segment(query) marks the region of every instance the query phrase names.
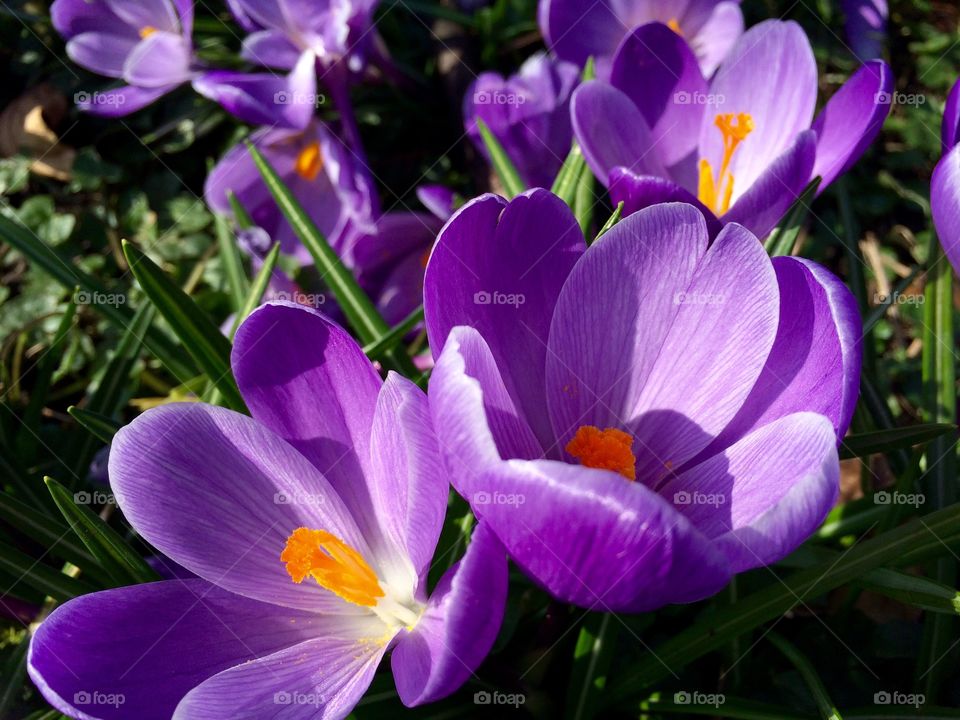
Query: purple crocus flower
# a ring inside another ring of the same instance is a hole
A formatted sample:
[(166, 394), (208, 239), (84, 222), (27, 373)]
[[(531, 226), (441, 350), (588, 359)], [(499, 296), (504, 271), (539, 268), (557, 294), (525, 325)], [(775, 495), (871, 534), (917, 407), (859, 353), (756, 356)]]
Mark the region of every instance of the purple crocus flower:
[(425, 581), (444, 518), (448, 487), (423, 392), (396, 374), (382, 381), (353, 339), (321, 315), (301, 307), (276, 304), (257, 309), (237, 332), (232, 369), (253, 417), (198, 403), (169, 405), (146, 412), (115, 436), (109, 473), (127, 520), (151, 545), (197, 576), (113, 589), (76, 598), (55, 610), (40, 626), (30, 644), (28, 673), (52, 706), (76, 718), (195, 718), (343, 718), (355, 707), (388, 649), (401, 701), (412, 706), (448, 695), (465, 681), (489, 651), (501, 622), (507, 583), (506, 556), (493, 535), (480, 524), (461, 562), (449, 569), (429, 598)]
[(887, 22), (889, 14), (887, 0), (842, 0), (841, 4), (845, 17), (845, 33), (853, 54), (862, 61), (882, 57), (885, 40)]
[(97, 115), (109, 117), (124, 116), (142, 108), (191, 79), (196, 74), (191, 39), (193, 20), (193, 3), (188, 0), (56, 0), (51, 7), (52, 22), (57, 31), (66, 41), (67, 55), (77, 64), (95, 73), (124, 81), (127, 86), (79, 99), (77, 104), (82, 109)]
[(579, 70), (574, 64), (550, 58), (541, 52), (527, 59), (516, 74), (506, 79), (494, 72), (482, 73), (471, 85), (464, 98), (463, 109), (464, 123), (473, 143), (484, 156), (489, 157), (475, 119), (481, 118), (500, 142), (528, 185), (550, 187), (568, 152), (573, 138), (569, 110), (571, 94), (579, 82)]
[(931, 194), (930, 201), (933, 220), (943, 250), (954, 269), (960, 272), (960, 81), (956, 82), (949, 93), (945, 108), (941, 131), (943, 155), (934, 170), (931, 180)]
[(738, 0), (540, 0), (538, 15), (540, 28), (547, 45), (557, 56), (581, 66), (591, 57), (596, 58), (598, 77), (606, 77), (610, 62), (625, 35), (638, 26), (652, 22), (665, 23), (679, 36), (685, 39), (696, 55), (703, 74), (710, 77), (744, 31), (744, 23)]
[[(251, 135), (250, 141), (269, 161), (335, 249), (341, 252), (348, 238), (359, 232), (374, 232), (374, 219), (379, 211), (379, 203), (369, 171), (331, 130), (320, 121), (312, 121), (304, 131), (262, 128)], [(312, 264), (312, 259), (280, 212), (249, 154), (246, 144), (238, 144), (223, 157), (207, 177), (204, 197), (213, 210), (225, 214), (232, 213), (227, 191), (232, 191), (255, 222), (272, 240), (281, 244), (282, 252), (295, 257), (303, 264)]]
[(426, 325), (436, 362), (429, 389), (431, 411), (453, 484), (521, 568), (556, 597), (585, 607), (628, 612), (705, 598), (725, 585), (734, 573), (772, 563), (794, 549), (821, 522), (838, 496), (839, 467), (836, 446), (848, 427), (858, 394), (861, 326), (854, 297), (836, 277), (813, 262), (793, 257), (769, 258), (754, 235), (741, 226), (729, 223), (711, 242), (705, 220), (695, 207), (675, 202), (649, 207), (621, 221), (588, 248), (571, 210), (553, 194), (537, 188), (507, 202), (493, 194), (479, 197), (459, 210), (440, 233), (428, 265), (425, 284)]
[(816, 63), (807, 37), (796, 23), (771, 20), (754, 26), (740, 38), (711, 81), (705, 80), (689, 47), (665, 25), (652, 23), (636, 29), (624, 40), (612, 62), (610, 83), (596, 81), (584, 84), (573, 94), (572, 111), (574, 131), (592, 171), (609, 189), (613, 202), (625, 201), (625, 214), (653, 203), (677, 200), (696, 204), (712, 221), (740, 223), (760, 238), (768, 233), (814, 176), (822, 177), (821, 190), (853, 165), (879, 132), (890, 109), (892, 74), (883, 61), (869, 61), (851, 76), (814, 119), (818, 85)]

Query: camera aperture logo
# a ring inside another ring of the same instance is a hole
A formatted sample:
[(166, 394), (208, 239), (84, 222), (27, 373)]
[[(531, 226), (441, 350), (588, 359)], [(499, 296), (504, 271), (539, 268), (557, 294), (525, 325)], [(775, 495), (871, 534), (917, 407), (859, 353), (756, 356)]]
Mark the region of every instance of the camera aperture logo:
[(496, 691), (491, 692), (487, 691), (479, 691), (474, 694), (474, 703), (477, 705), (484, 705), (511, 706), (518, 708), (525, 703), (525, 695), (521, 693), (507, 693)]
[(679, 691), (674, 694), (674, 703), (678, 705), (697, 705), (710, 706), (718, 708), (725, 703), (725, 695), (718, 693), (705, 693), (697, 691)]
[(525, 304), (525, 295), (520, 293), (506, 293), (495, 291), (491, 292), (485, 291), (479, 291), (474, 294), (474, 304), (480, 305), (512, 306), (517, 308), (521, 305)]
[(917, 693), (911, 694), (895, 691), (880, 691), (874, 694), (874, 703), (877, 705), (887, 705), (910, 706), (918, 708), (925, 703), (925, 695)]
[(726, 495), (719, 493), (705, 493), (698, 491), (677, 491), (672, 498), (675, 505), (703, 505), (717, 508), (726, 503)]
[(127, 98), (121, 93), (99, 92), (93, 92), (81, 91), (74, 94), (74, 103), (78, 106), (98, 106), (103, 107), (110, 106), (119, 107), (125, 105)]
[(476, 105), (520, 106), (526, 103), (527, 99), (524, 95), (511, 92), (483, 90), (479, 90), (474, 93), (473, 100)]
[(326, 98), (324, 94), (310, 93), (305, 93), (287, 90), (282, 90), (275, 93), (273, 99), (275, 105), (308, 105), (316, 107), (320, 107), (326, 103)]
[(517, 493), (511, 493), (479, 491), (473, 494), (473, 503), (477, 505), (494, 505), (519, 506), (525, 504), (525, 495)]
[(75, 692), (73, 698), (74, 705), (79, 706), (108, 706), (118, 708), (125, 703), (125, 695), (121, 693), (107, 693), (100, 691), (84, 691)]
[(319, 493), (313, 493), (295, 492), (291, 493), (281, 492), (274, 493), (273, 501), (275, 505), (314, 506), (320, 506), (325, 504), (326, 500), (324, 495)]
[(318, 692), (280, 691), (274, 694), (273, 700), (275, 705), (288, 706), (306, 706), (318, 708), (326, 704), (324, 696)]
[(880, 505), (907, 506), (918, 508), (925, 503), (925, 495), (921, 493), (905, 493), (898, 491), (892, 491), (882, 490), (875, 493), (874, 498), (875, 504)]

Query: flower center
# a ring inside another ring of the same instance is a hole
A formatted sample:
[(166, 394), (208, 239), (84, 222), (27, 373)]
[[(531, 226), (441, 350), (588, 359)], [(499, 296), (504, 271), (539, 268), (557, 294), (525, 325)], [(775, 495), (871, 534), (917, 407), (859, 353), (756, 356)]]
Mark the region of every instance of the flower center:
[(318, 175), (323, 166), (323, 157), (318, 142), (313, 142), (305, 147), (298, 155), (295, 165), (295, 170), (299, 176), (308, 181), (314, 181)]
[(140, 39), (145, 39), (149, 37), (157, 31), (155, 27), (147, 25), (140, 29), (139, 33)]
[(719, 171), (715, 177), (710, 162), (704, 158), (699, 161), (698, 199), (718, 215), (726, 213), (729, 208), (734, 186), (734, 177), (728, 170), (733, 155), (738, 146), (754, 129), (754, 122), (750, 113), (726, 113), (716, 115), (715, 122), (723, 137), (723, 154)]
[(286, 564), (286, 570), (295, 583), (301, 583), (308, 575), (314, 578), (319, 585), (333, 592), (348, 602), (372, 608), (385, 594), (374, 571), (360, 553), (342, 540), (329, 532), (302, 527), (295, 530), (288, 538), (280, 560)]
[(667, 26), (674, 32), (682, 37), (684, 36), (682, 30), (678, 21), (676, 18), (672, 18), (667, 22)]
[(633, 437), (627, 433), (614, 428), (600, 429), (594, 426), (586, 425), (580, 427), (565, 449), (569, 454), (578, 459), (583, 466), (614, 471), (631, 480), (636, 480), (635, 457), (631, 449)]

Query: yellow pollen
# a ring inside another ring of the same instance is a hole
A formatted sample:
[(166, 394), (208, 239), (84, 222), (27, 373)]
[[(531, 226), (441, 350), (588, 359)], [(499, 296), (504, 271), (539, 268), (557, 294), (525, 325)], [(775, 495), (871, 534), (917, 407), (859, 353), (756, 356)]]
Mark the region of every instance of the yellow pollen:
[(293, 581), (299, 584), (309, 575), (313, 577), (319, 585), (333, 592), (348, 602), (363, 606), (372, 607), (377, 604), (377, 599), (385, 595), (373, 570), (360, 553), (336, 536), (326, 531), (302, 527), (295, 530), (288, 538), (280, 557)]
[(667, 26), (674, 32), (682, 37), (684, 36), (682, 30), (678, 21), (676, 18), (672, 18), (667, 22)]
[(319, 143), (313, 142), (302, 150), (298, 156), (295, 165), (295, 170), (299, 176), (309, 181), (314, 181), (318, 175), (323, 166), (323, 157), (320, 148)]
[(157, 31), (155, 27), (147, 25), (140, 29), (139, 33), (140, 39), (145, 39), (149, 37)]
[(636, 480), (635, 457), (631, 449), (633, 438), (627, 433), (614, 428), (600, 429), (594, 426), (586, 425), (580, 427), (565, 449), (569, 454), (578, 459), (583, 466), (614, 471), (631, 480)]
[(729, 171), (730, 162), (737, 147), (754, 129), (754, 122), (750, 113), (726, 113), (716, 115), (715, 122), (723, 137), (723, 154), (719, 171), (715, 177), (710, 162), (704, 158), (699, 161), (698, 199), (718, 215), (726, 213), (730, 205), (734, 184), (734, 177)]

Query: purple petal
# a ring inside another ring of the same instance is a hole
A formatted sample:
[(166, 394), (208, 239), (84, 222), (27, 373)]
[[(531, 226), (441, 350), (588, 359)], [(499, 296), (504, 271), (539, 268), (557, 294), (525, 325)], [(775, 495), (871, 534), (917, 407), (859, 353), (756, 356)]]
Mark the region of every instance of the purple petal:
[(489, 652), (496, 638), (502, 621), (507, 594), (508, 576), (505, 550), (490, 530), (481, 522), (474, 531), (464, 557), (443, 575), (415, 629), (401, 635), (392, 655), (391, 662), (398, 693), (403, 703), (409, 707), (435, 701), (452, 693), (467, 681)]
[(549, 326), (557, 296), (569, 272), (586, 247), (582, 233), (569, 207), (553, 194), (539, 189), (526, 192), (509, 202), (489, 194), (471, 201), (455, 214), (440, 233), (426, 269), (424, 296), (426, 323), (434, 358), (439, 356), (448, 332), (459, 324), (476, 328), (488, 345), (510, 394), (546, 448), (553, 441), (545, 406), (544, 367)]
[(610, 83), (625, 93), (632, 100), (643, 116), (657, 145), (657, 152), (664, 165), (670, 166), (680, 162), (696, 151), (707, 91), (707, 83), (700, 71), (697, 59), (684, 39), (662, 23), (648, 23), (633, 30), (618, 48), (611, 67)]
[(802, 29), (793, 21), (767, 20), (756, 25), (742, 35), (712, 80), (700, 140), (700, 157), (708, 160), (715, 171), (719, 169), (723, 152), (723, 135), (714, 123), (715, 115), (723, 113), (750, 113), (755, 127), (733, 154), (729, 169), (735, 179), (733, 194), (734, 203), (760, 176), (770, 163), (795, 143), (796, 136), (810, 126), (817, 98), (817, 67), (810, 44)]
[(119, 78), (123, 76), (125, 62), (140, 40), (135, 34), (129, 36), (97, 31), (91, 31), (74, 36), (66, 45), (67, 55), (73, 62), (93, 72), (113, 78)]
[(188, 81), (193, 74), (191, 68), (192, 52), (189, 42), (179, 35), (161, 31), (157, 31), (139, 43), (126, 59), (123, 76), (125, 81), (132, 85), (147, 88), (161, 87), (173, 84), (178, 84)]
[(301, 55), (301, 50), (294, 45), (286, 34), (275, 30), (264, 30), (250, 34), (244, 39), (241, 53), (241, 57), (254, 64), (267, 67), (291, 70), (295, 67)]
[(228, 6), (232, 15), (243, 30), (248, 33), (255, 32), (260, 26), (252, 19), (245, 8), (246, 0), (226, 0)]
[(877, 136), (891, 108), (891, 93), (893, 89), (893, 77), (889, 67), (884, 62), (877, 60), (864, 65), (831, 97), (811, 127), (817, 134), (816, 162), (812, 174), (822, 176), (820, 191), (854, 164)]
[(637, 175), (622, 167), (617, 167), (611, 172), (609, 191), (612, 203), (616, 206), (620, 201), (624, 202), (623, 217), (628, 216), (644, 208), (661, 203), (683, 202), (695, 206), (705, 218), (710, 237), (715, 237), (722, 226), (714, 214), (697, 198), (681, 186), (667, 179), (646, 175)]
[(744, 31), (744, 21), (739, 1), (718, 2), (711, 10), (711, 14), (704, 24), (689, 40), (691, 45), (699, 60), (701, 70), (706, 77), (710, 77), (724, 60)]
[(611, 171), (619, 165), (639, 174), (667, 176), (651, 131), (636, 105), (624, 93), (611, 86), (599, 81), (590, 81), (579, 87), (574, 93), (571, 108), (574, 132), (589, 166), (599, 181), (606, 185)]
[(747, 228), (759, 238), (763, 238), (772, 230), (802, 193), (812, 177), (816, 153), (816, 135), (810, 130), (799, 133), (793, 146), (769, 164), (752, 185), (744, 191), (723, 217), (724, 223), (737, 223)]
[(538, 20), (546, 44), (557, 56), (581, 66), (591, 57), (611, 57), (629, 26), (625, 26), (606, 2), (585, 0), (541, 0), (538, 11)]
[(170, 0), (138, 0), (134, 2), (127, 0), (102, 0), (112, 11), (116, 15), (129, 25), (139, 30), (148, 27), (161, 31), (180, 34), (181, 30), (177, 10)]
[(569, 441), (580, 425), (622, 426), (634, 408), (646, 378), (652, 370), (678, 310), (675, 295), (689, 285), (707, 248), (708, 238), (704, 218), (692, 207), (680, 204), (652, 206), (623, 219), (591, 247), (575, 267), (561, 293), (552, 322), (546, 366), (546, 377), (550, 415), (561, 447)]
[(196, 685), (219, 672), (329, 631), (331, 620), (312, 612), (284, 609), (230, 593), (200, 579), (164, 581), (118, 588), (81, 596), (58, 607), (38, 628), (31, 641), (28, 662), (29, 675), (49, 703), (69, 716), (110, 720), (170, 718), (180, 699)]
[(239, 328), (235, 336), (232, 364), (239, 388), (254, 418), (300, 451), (327, 479), (349, 508), (353, 517), (367, 537), (375, 537), (379, 531), (372, 501), (374, 490), (367, 485), (373, 481), (370, 459), (370, 435), (382, 382), (374, 367), (353, 338), (341, 328), (313, 309), (288, 303), (268, 303), (255, 310)]
[(546, 460), (533, 461), (511, 460), (487, 470), (477, 482), (477, 491), (470, 505), (481, 520), (486, 521), (518, 565), (559, 600), (603, 611), (644, 612), (672, 602), (688, 602), (714, 594), (730, 577), (725, 559), (711, 546), (710, 542), (666, 501), (641, 483), (629, 481), (616, 473)]
[(887, 19), (889, 14), (887, 0), (842, 0), (841, 4), (845, 17), (845, 34), (855, 56), (862, 61), (881, 57), (885, 40)]
[(775, 562), (797, 547), (823, 520), (836, 500), (839, 489), (839, 468), (834, 430), (827, 418), (813, 413), (795, 413), (781, 418), (751, 433), (726, 450), (674, 478), (661, 491), (729, 560), (735, 573)]
[(340, 619), (340, 629), (335, 627), (321, 636), (224, 671), (208, 679), (188, 693), (177, 707), (173, 720), (192, 720), (196, 718), (229, 718), (233, 720), (255, 720), (261, 718), (281, 718), (321, 720), (340, 720), (350, 714), (368, 688), (388, 645), (382, 640), (383, 626), (377, 619)]
[(96, 32), (108, 32), (115, 35), (125, 35), (135, 40), (139, 39), (136, 31), (117, 16), (103, 0), (92, 1), (86, 0), (55, 0), (50, 9), (51, 20), (54, 27), (64, 39), (69, 40), (78, 34)]
[(456, 195), (454, 191), (442, 185), (421, 185), (416, 190), (417, 197), (424, 206), (432, 213), (441, 220), (445, 221), (449, 219), (455, 210), (455, 205)]
[(944, 154), (960, 141), (960, 79), (952, 87), (947, 98), (945, 106), (941, 132), (942, 144), (942, 151)]
[(98, 117), (122, 117), (142, 109), (176, 88), (176, 86), (170, 86), (146, 89), (130, 86), (126, 86), (112, 90), (93, 93), (84, 93), (85, 97), (78, 97), (77, 107), (82, 110)]
[(340, 498), (318, 471), (292, 447), (252, 419), (228, 410), (195, 403), (165, 405), (148, 411), (118, 432), (111, 446), (109, 469), (111, 484), (126, 518), (149, 543), (191, 572), (226, 589), (254, 599), (290, 607), (344, 614), (360, 610), (314, 583), (294, 584), (279, 557), (291, 532), (300, 527), (329, 530), (371, 560), (370, 551)]
[(955, 269), (960, 269), (960, 145), (955, 145), (939, 162), (935, 168), (931, 180), (931, 208), (934, 224), (944, 251)]

